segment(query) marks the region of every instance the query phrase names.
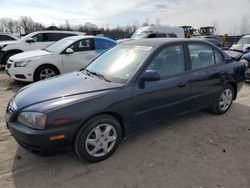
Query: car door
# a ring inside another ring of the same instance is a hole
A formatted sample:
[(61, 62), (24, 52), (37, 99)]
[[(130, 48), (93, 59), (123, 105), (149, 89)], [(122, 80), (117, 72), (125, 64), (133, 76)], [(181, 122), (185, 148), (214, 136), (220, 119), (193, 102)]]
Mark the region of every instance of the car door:
[(162, 120), (170, 116), (187, 112), (188, 108), (190, 93), (190, 82), (189, 84), (190, 75), (186, 71), (187, 67), (185, 61), (185, 52), (184, 48), (182, 44), (175, 44), (177, 45), (168, 46), (163, 48), (153, 57), (145, 71), (150, 70), (154, 70), (158, 72), (161, 76), (160, 80), (156, 81), (147, 81), (144, 83), (144, 87), (141, 87), (140, 81), (136, 83), (133, 89), (134, 117), (135, 128), (139, 128), (147, 124), (157, 121)]
[(81, 69), (86, 67), (96, 56), (93, 43), (93, 38), (87, 38), (85, 39), (79, 40), (69, 47), (70, 48), (74, 51), (72, 54), (67, 54), (66, 55), (65, 50), (62, 54), (63, 67), (64, 73), (67, 72), (77, 71)]
[(211, 106), (217, 93), (221, 90), (223, 82), (226, 78), (228, 74), (224, 68), (224, 57), (219, 50), (207, 44), (201, 43), (190, 43), (186, 46), (188, 46), (188, 50), (190, 55), (189, 58), (191, 66), (192, 77), (191, 82), (191, 90), (190, 111), (194, 111)]

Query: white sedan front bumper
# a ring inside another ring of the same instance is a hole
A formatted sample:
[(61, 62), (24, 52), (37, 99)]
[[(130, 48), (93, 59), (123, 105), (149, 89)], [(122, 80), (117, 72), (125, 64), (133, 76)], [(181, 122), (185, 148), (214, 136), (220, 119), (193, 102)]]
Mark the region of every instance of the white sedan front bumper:
[(13, 79), (19, 81), (29, 82), (33, 82), (34, 80), (33, 78), (34, 70), (30, 68), (26, 67), (14, 67), (14, 63), (12, 63), (8, 61), (5, 68), (7, 74)]

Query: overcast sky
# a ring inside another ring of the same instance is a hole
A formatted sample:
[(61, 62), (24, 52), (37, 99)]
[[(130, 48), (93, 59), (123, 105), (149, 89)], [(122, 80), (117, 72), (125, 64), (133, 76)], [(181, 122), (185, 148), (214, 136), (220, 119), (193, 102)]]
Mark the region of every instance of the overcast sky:
[(161, 25), (179, 26), (182, 25), (191, 25), (196, 28), (202, 26), (211, 25), (216, 24), (218, 33), (221, 34), (227, 33), (232, 34), (238, 33), (242, 20), (244, 16), (248, 18), (248, 25), (250, 28), (250, 0), (49, 0), (38, 0), (34, 1), (30, 0), (0, 0), (0, 17), (9, 17), (15, 19), (23, 15), (32, 17), (34, 21), (40, 22), (48, 26), (54, 23), (55, 25), (64, 24), (66, 19), (72, 24), (83, 24), (86, 22), (92, 22), (100, 26), (106, 27), (107, 23), (111, 27), (118, 25), (122, 26), (131, 25), (137, 22), (140, 24), (148, 18), (150, 22), (160, 21)]

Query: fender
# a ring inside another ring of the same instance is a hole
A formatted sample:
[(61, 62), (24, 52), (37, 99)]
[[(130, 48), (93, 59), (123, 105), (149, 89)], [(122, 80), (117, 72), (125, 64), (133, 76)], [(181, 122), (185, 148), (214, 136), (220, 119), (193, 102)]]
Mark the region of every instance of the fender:
[(2, 64), (6, 64), (6, 59), (8, 55), (12, 53), (15, 54), (23, 52), (22, 50), (18, 49), (13, 49), (5, 51), (1, 50), (2, 55), (1, 56), (0, 63)]

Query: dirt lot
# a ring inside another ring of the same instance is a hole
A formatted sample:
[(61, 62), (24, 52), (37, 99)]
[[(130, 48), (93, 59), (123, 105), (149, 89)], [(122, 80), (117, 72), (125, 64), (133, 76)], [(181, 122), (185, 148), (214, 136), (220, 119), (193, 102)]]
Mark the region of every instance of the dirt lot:
[(156, 188), (161, 187), (168, 188), (214, 188), (218, 187), (231, 188), (250, 188), (250, 182), (250, 84), (245, 84), (229, 112), (221, 116), (216, 116), (211, 114), (207, 111), (203, 111), (186, 115), (169, 120), (162, 124), (150, 129), (144, 131), (124, 141), (113, 156), (103, 162), (92, 164), (80, 161), (73, 152), (47, 157), (38, 157), (26, 151), (17, 144), (5, 126), (4, 118), (4, 114), (7, 103), (19, 88), (25, 85), (11, 81), (5, 74), (4, 71), (0, 71), (0, 184), (0, 188), (11, 187), (25, 188), (30, 187), (80, 187), (95, 188), (99, 187), (132, 188)]

